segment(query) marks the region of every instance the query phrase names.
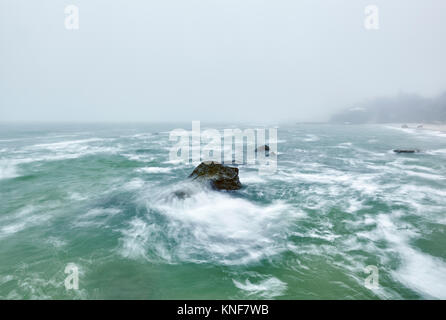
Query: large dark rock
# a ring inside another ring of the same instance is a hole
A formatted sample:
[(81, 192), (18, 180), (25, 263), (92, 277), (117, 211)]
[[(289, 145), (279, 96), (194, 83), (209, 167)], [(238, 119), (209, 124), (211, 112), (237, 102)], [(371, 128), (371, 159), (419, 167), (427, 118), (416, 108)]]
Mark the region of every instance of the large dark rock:
[(189, 177), (197, 181), (205, 182), (209, 183), (212, 188), (220, 190), (236, 190), (241, 188), (242, 186), (239, 180), (239, 175), (238, 177), (239, 170), (238, 168), (230, 167), (224, 165), (217, 162), (211, 161), (206, 161), (208, 162), (203, 162), (195, 168)]

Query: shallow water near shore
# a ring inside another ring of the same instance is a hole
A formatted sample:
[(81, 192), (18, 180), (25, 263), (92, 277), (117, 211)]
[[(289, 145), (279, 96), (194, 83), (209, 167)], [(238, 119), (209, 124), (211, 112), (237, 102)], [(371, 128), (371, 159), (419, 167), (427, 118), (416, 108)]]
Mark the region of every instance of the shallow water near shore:
[[(446, 133), (410, 130), (386, 125), (286, 125), (278, 127), (278, 171), (271, 175), (259, 175), (257, 166), (239, 165), (242, 189), (232, 193), (212, 191), (185, 181), (195, 166), (169, 162), (169, 131), (176, 128), (190, 129), (190, 124), (83, 125), (0, 125), (0, 299), (360, 299), (446, 299), (446, 148)], [(66, 290), (64, 269), (70, 262), (79, 267), (79, 290)], [(379, 270), (379, 288), (369, 289), (363, 284), (368, 275), (363, 269), (371, 264)], [(417, 154), (395, 154), (392, 150), (399, 148), (421, 149)], [(172, 196), (176, 190), (187, 190), (190, 196), (183, 199)], [(233, 125), (207, 125), (202, 122), (202, 129), (211, 128), (222, 130)], [(238, 125), (240, 129), (255, 127)]]

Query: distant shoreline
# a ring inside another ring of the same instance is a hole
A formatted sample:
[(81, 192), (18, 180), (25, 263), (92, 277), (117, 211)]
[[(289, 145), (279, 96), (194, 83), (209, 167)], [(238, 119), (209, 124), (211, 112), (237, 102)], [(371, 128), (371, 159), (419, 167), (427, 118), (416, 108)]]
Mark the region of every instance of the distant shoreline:
[(401, 127), (405, 125), (409, 126), (408, 127), (408, 129), (412, 129), (425, 130), (436, 131), (444, 133), (446, 133), (446, 124), (441, 124), (421, 123), (407, 123), (405, 124), (401, 124)]

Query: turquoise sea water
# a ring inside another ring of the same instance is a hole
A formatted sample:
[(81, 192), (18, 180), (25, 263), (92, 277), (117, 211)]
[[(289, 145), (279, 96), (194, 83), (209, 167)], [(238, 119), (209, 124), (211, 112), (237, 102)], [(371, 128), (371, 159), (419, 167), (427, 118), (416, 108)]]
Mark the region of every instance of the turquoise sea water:
[[(190, 130), (190, 124), (104, 125), (23, 125), (1, 124), (0, 130), (0, 299), (194, 299), (407, 299), (446, 298), (446, 134), (380, 125), (357, 126), (315, 125), (278, 126), (278, 171), (270, 176), (259, 175), (256, 166), (240, 166), (240, 179), (245, 188), (233, 193), (217, 192), (184, 182), (194, 166), (169, 162), (169, 131), (175, 128)], [(64, 269), (71, 262), (79, 268), (79, 290), (66, 290)], [(363, 269), (369, 265), (377, 266), (380, 286), (370, 289), (363, 284), (368, 275)], [(393, 154), (393, 148), (417, 148), (423, 152), (415, 154)], [(175, 190), (187, 189), (192, 195), (182, 200), (172, 196)], [(222, 129), (230, 126), (213, 126), (202, 123), (202, 127)]]

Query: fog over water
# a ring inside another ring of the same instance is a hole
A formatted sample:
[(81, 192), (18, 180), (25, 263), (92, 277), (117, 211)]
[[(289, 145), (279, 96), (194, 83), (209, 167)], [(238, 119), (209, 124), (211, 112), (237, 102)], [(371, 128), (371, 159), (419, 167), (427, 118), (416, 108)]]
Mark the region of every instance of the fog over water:
[[(263, 121), (268, 120), (325, 121), (335, 112), (357, 102), (380, 96), (394, 96), (401, 92), (418, 94), (427, 97), (438, 95), (446, 89), (446, 43), (446, 2), (434, 0), (351, 1), (293, 0), (262, 1), (214, 0), (122, 1), (86, 0), (60, 1), (16, 1), (1, 0), (0, 8), (0, 121), (188, 121), (195, 119), (206, 121)], [(379, 30), (364, 29), (365, 7), (373, 3), (379, 7)], [(65, 6), (73, 4), (79, 8), (79, 30), (65, 30)]]

